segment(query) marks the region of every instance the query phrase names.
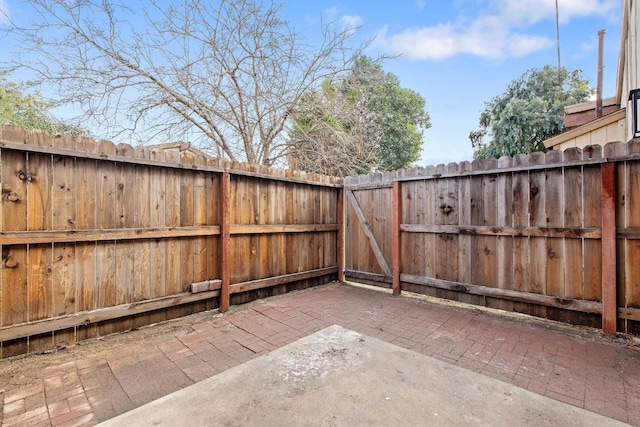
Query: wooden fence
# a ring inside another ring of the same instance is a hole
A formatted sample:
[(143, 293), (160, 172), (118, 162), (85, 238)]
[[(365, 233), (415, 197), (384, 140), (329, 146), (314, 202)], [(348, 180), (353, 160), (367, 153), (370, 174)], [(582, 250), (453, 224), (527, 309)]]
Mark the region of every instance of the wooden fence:
[(36, 351), (217, 307), (224, 311), (232, 304), (343, 278), (437, 296), (574, 323), (640, 334), (640, 142), (635, 142), (487, 160), (348, 178), (342, 183), (334, 178), (221, 162), (197, 152), (121, 145), (4, 127), (0, 136), (0, 183), (3, 191), (0, 207), (0, 357)]
[(617, 143), (559, 152), (536, 153), (497, 160), (467, 162), (345, 179), (345, 276), (349, 279), (393, 288), (397, 294), (401, 289), (569, 322), (601, 327), (609, 333), (617, 330), (640, 334), (640, 142), (627, 144)]
[(231, 304), (337, 279), (341, 229), (341, 185), (335, 178), (222, 162), (188, 151), (151, 149), (88, 139), (56, 136), (5, 126), (0, 137), (0, 169), (2, 196), (0, 207), (0, 245), (3, 257), (0, 272), (0, 357), (48, 349), (58, 345), (128, 329), (211, 308), (227, 309)]

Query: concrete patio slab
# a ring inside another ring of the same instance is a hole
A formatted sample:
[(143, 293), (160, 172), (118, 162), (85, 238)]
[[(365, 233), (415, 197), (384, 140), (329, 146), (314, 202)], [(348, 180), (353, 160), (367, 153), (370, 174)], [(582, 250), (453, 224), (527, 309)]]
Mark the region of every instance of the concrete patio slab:
[(552, 425), (557, 426), (615, 426), (624, 424), (583, 409), (560, 402), (503, 382), (338, 326), (333, 325), (271, 352), (102, 423), (101, 426), (202, 426), (206, 425), (237, 426), (415, 426), (419, 425), (476, 426)]

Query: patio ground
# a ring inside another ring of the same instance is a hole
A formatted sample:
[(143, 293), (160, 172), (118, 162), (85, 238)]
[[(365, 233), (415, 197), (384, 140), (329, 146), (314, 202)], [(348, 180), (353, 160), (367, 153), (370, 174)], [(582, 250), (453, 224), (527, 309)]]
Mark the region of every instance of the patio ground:
[(0, 362), (0, 421), (4, 426), (51, 425), (93, 425), (226, 370), (334, 324), (512, 384), (539, 394), (634, 425), (640, 425), (640, 350), (635, 341), (624, 337), (607, 337), (594, 330), (452, 304), (436, 303), (421, 298), (395, 297), (383, 292), (342, 284), (331, 284), (234, 307), (223, 315), (216, 312), (202, 313), (131, 332), (86, 342), (55, 353), (16, 358)]

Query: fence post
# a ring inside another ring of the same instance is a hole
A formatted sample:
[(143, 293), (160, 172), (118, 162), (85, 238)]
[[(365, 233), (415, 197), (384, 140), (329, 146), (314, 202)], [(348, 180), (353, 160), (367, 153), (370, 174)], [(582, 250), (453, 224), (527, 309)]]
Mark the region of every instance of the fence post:
[(394, 295), (399, 295), (401, 292), (400, 273), (401, 265), (401, 232), (400, 228), (401, 218), (401, 212), (402, 208), (401, 203), (400, 181), (394, 181), (392, 189), (392, 225), (393, 229), (392, 234), (393, 238), (392, 243), (392, 266), (393, 278), (392, 289)]
[(345, 255), (344, 239), (345, 233), (344, 208), (344, 199), (343, 188), (339, 188), (337, 196), (337, 219), (338, 229), (336, 246), (337, 244), (337, 250), (338, 280), (344, 283)]
[(219, 301), (219, 308), (221, 312), (225, 312), (229, 310), (230, 298), (229, 292), (230, 276), (229, 268), (230, 268), (230, 185), (230, 172), (223, 172), (220, 181), (220, 259), (220, 264), (219, 268), (221, 280), (221, 285)]
[(616, 334), (617, 329), (617, 309), (616, 246), (616, 218), (615, 195), (615, 164), (612, 162), (606, 162), (601, 165), (602, 196), (601, 194), (602, 218), (602, 327), (604, 333)]

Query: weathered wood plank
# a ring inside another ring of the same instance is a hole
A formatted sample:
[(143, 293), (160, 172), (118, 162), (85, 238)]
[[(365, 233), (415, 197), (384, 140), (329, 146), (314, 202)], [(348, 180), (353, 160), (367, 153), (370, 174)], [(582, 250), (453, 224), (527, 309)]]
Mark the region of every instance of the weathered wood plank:
[(392, 204), (392, 234), (393, 238), (392, 257), (393, 287), (393, 293), (398, 296), (401, 292), (400, 278), (401, 270), (401, 242), (400, 221), (402, 213), (402, 201), (400, 183), (396, 181), (393, 185)]
[(317, 187), (342, 188), (341, 180), (326, 181), (322, 180), (311, 180), (299, 177), (285, 176), (274, 173), (270, 174), (261, 173), (249, 170), (229, 169), (214, 165), (214, 162), (209, 162), (205, 165), (195, 165), (187, 161), (181, 161), (175, 162), (168, 158), (164, 162), (140, 157), (130, 156), (118, 150), (115, 155), (104, 153), (82, 152), (75, 151), (75, 142), (70, 135), (62, 135), (53, 139), (65, 140), (65, 148), (38, 146), (12, 142), (5, 139), (0, 140), (0, 149), (4, 149), (3, 152), (13, 151), (18, 152), (30, 152), (48, 154), (65, 157), (98, 160), (113, 161), (120, 164), (138, 165), (154, 167), (161, 167), (182, 170), (188, 169), (209, 172), (221, 173), (226, 170), (234, 175), (262, 179), (272, 180), (290, 183), (294, 183)]
[[(483, 175), (475, 175), (471, 177), (470, 186), (470, 224), (476, 226), (486, 226), (484, 215), (485, 213), (484, 204)], [(469, 283), (484, 284), (485, 264), (484, 260), (485, 256), (485, 252), (481, 241), (476, 235), (471, 235), (469, 243), (470, 263), (470, 278)], [(472, 167), (474, 171), (484, 170), (484, 160), (473, 160)]]
[(7, 341), (27, 336), (37, 335), (49, 332), (97, 323), (110, 320), (129, 317), (134, 315), (193, 302), (216, 298), (219, 294), (218, 290), (193, 294), (191, 292), (128, 304), (123, 304), (111, 307), (76, 313), (72, 315), (26, 323), (0, 328), (0, 341)]
[[(471, 177), (460, 177), (458, 180), (458, 193), (459, 213), (458, 222), (459, 226), (465, 228), (472, 227), (471, 218)], [(468, 283), (471, 281), (471, 237), (461, 232), (458, 238), (458, 281)], [(471, 168), (465, 163), (460, 166), (464, 168)]]
[[(601, 301), (601, 278), (602, 274), (601, 253), (601, 240), (589, 240), (585, 239), (583, 242), (584, 261), (583, 259), (583, 290), (582, 294), (584, 299)], [(601, 168), (597, 166), (583, 167), (583, 219), (584, 227), (601, 227)], [(583, 156), (590, 155), (590, 150), (583, 150)]]
[[(511, 227), (513, 223), (513, 212), (512, 173), (502, 173), (497, 175), (496, 180), (496, 202), (497, 206), (496, 225), (499, 227)], [(513, 237), (498, 235), (496, 242), (496, 258), (498, 263), (497, 270), (497, 282), (496, 284), (498, 288), (507, 289), (513, 285)], [(504, 157), (498, 160), (498, 167), (505, 168), (511, 166), (512, 162), (511, 157)], [(500, 307), (508, 309), (513, 307)]]
[[(569, 167), (564, 169), (564, 226), (571, 228), (578, 227), (582, 227), (584, 222), (583, 207), (585, 198), (590, 196), (587, 194), (583, 194), (583, 174), (582, 167)], [(563, 265), (564, 269), (564, 296), (570, 298), (582, 298), (584, 294), (584, 266), (583, 247), (584, 243), (583, 239), (576, 240), (577, 239), (564, 239), (564, 252), (565, 256)], [(568, 150), (564, 152), (565, 159), (581, 158), (582, 153), (578, 149), (574, 150)]]
[[(529, 175), (528, 171), (522, 171), (513, 174), (513, 198), (513, 226), (517, 228), (530, 228), (529, 215), (529, 199), (530, 195), (529, 182)], [(515, 236), (513, 241), (514, 277), (514, 281), (513, 290), (524, 291), (528, 290), (529, 274), (529, 236)], [(528, 166), (529, 157), (520, 155), (522, 156), (515, 156), (513, 160), (514, 164)]]
[(27, 199), (27, 180), (28, 178), (26, 158), (24, 153), (19, 153), (3, 150), (1, 159), (3, 166), (1, 171), (2, 195), (1, 199), (2, 207), (2, 230), (27, 230), (27, 210), (28, 206)]
[(28, 220), (28, 230), (49, 230), (52, 226), (52, 202), (51, 198), (52, 176), (52, 160), (51, 156), (45, 155), (31, 154), (28, 160), (27, 184), (26, 188), (27, 192), (26, 205), (28, 209), (27, 222)]
[(339, 224), (271, 224), (235, 224), (231, 226), (230, 233), (234, 235), (239, 234), (259, 234), (292, 233), (328, 232), (334, 232), (339, 230)]
[(345, 276), (348, 280), (357, 279), (354, 281), (360, 280), (364, 280), (372, 282), (392, 284), (393, 282), (393, 277), (380, 274), (373, 273), (361, 271), (347, 269), (345, 272)]
[(53, 294), (51, 277), (52, 253), (51, 245), (30, 245), (28, 249), (28, 262), (27, 293), (28, 301), (27, 305), (28, 313), (28, 321), (40, 320), (53, 316), (52, 299)]
[(229, 310), (230, 282), (230, 219), (231, 215), (230, 208), (230, 194), (231, 190), (230, 185), (230, 174), (226, 172), (221, 175), (219, 194), (220, 195), (219, 212), (220, 229), (221, 233), (219, 241), (220, 245), (219, 251), (220, 257), (220, 263), (218, 268), (220, 273), (221, 284), (219, 305), (221, 313)]
[(4, 245), (2, 248), (2, 268), (0, 268), (1, 282), (3, 286), (2, 291), (2, 298), (0, 301), (0, 325), (5, 326), (24, 322), (28, 321), (28, 285), (27, 280), (29, 268), (28, 260), (27, 247), (20, 245), (8, 246)]
[[(640, 308), (640, 269), (637, 262), (640, 258), (640, 240), (627, 238), (618, 244), (624, 246), (623, 257), (616, 262), (622, 265), (618, 268), (624, 271), (624, 276), (617, 280), (620, 291), (618, 297), (619, 304), (627, 308)], [(640, 227), (640, 162), (636, 161), (618, 165), (624, 167), (626, 175), (625, 179), (626, 187), (623, 195), (617, 194), (616, 198), (624, 197), (624, 211), (618, 213), (619, 217), (624, 213), (625, 221), (624, 226), (626, 235), (637, 235), (638, 227)], [(632, 141), (627, 146), (629, 154), (638, 154), (640, 150), (640, 142)]]
[[(447, 234), (472, 235), (504, 236), (525, 237), (543, 237), (556, 238), (579, 239), (595, 239), (597, 240), (601, 238), (601, 229), (596, 227), (582, 228), (575, 228), (563, 227), (559, 228), (545, 227), (514, 227), (492, 226), (470, 226), (462, 225), (458, 226), (440, 225), (429, 225), (401, 224), (401, 230), (410, 233), (428, 233)], [(638, 231), (620, 231), (619, 234), (622, 238), (627, 233), (637, 235)]]
[[(137, 240), (204, 236), (220, 234), (220, 228), (217, 224), (212, 226), (174, 227), (161, 229), (147, 228), (105, 229), (57, 231), (30, 231), (0, 232), (3, 243), (7, 245), (22, 244), (63, 243), (78, 242), (101, 241), (124, 240)], [(259, 229), (254, 229), (250, 231), (259, 235)]]
[[(479, 244), (482, 251), (481, 255), (483, 259), (483, 271), (481, 284), (494, 287), (497, 286), (498, 265), (498, 261), (496, 257), (497, 247), (497, 239), (494, 237), (484, 236), (480, 236), (479, 240)], [(497, 217), (498, 211), (496, 175), (484, 175), (482, 180), (483, 190), (482, 196), (483, 198), (483, 225), (493, 226), (497, 225)], [(496, 159), (491, 159), (485, 167), (494, 168), (496, 163)]]
[(274, 286), (315, 277), (319, 277), (337, 273), (338, 269), (337, 266), (317, 269), (267, 278), (254, 280), (232, 284), (230, 288), (231, 295), (237, 293)]
[[(337, 223), (338, 231), (336, 237), (336, 254), (338, 269), (338, 280), (342, 282), (345, 280), (344, 272), (345, 268), (345, 230), (346, 224), (344, 216), (344, 190), (340, 189), (336, 195), (337, 200), (336, 205), (336, 213), (338, 224)], [(399, 228), (398, 224), (398, 233), (400, 233)], [(401, 268), (398, 265), (398, 270)]]
[(522, 292), (485, 286), (450, 281), (403, 274), (400, 279), (404, 282), (412, 283), (464, 293), (501, 298), (528, 303), (532, 303), (545, 306), (590, 313), (601, 313), (602, 309), (602, 304), (598, 302), (574, 299), (561, 298), (528, 292)]
[[(529, 239), (529, 282), (528, 291), (533, 293), (546, 294), (546, 285), (547, 253), (546, 249), (547, 243), (547, 238), (539, 237), (535, 237)], [(546, 176), (546, 170), (539, 170), (530, 172), (529, 177), (529, 222), (531, 227), (546, 227), (546, 194), (545, 190)], [(530, 164), (538, 165), (545, 163), (545, 157), (543, 153), (531, 153), (529, 160)]]
[(616, 256), (616, 235), (615, 231), (616, 223), (616, 211), (615, 200), (616, 196), (615, 167), (614, 163), (605, 163), (601, 165), (602, 181), (602, 229), (603, 233), (602, 240), (602, 319), (604, 332), (614, 334), (617, 330), (617, 306)]
[[(545, 204), (546, 226), (557, 228), (564, 226), (565, 199), (564, 194), (564, 190), (565, 186), (563, 169), (547, 169), (545, 175), (544, 189), (545, 197)], [(564, 281), (564, 264), (566, 261), (566, 257), (564, 249), (564, 239), (552, 239), (546, 238), (546, 295), (564, 297), (566, 296), (566, 285)], [(562, 159), (559, 156), (563, 153), (557, 150), (554, 157), (550, 156), (552, 152), (546, 154), (546, 163), (556, 163)]]
[(346, 194), (349, 202), (360, 223), (361, 227), (368, 239), (371, 249), (372, 249), (378, 263), (386, 275), (391, 276), (392, 274), (391, 270), (374, 236), (370, 225), (361, 209), (360, 205), (351, 191), (347, 191)]

